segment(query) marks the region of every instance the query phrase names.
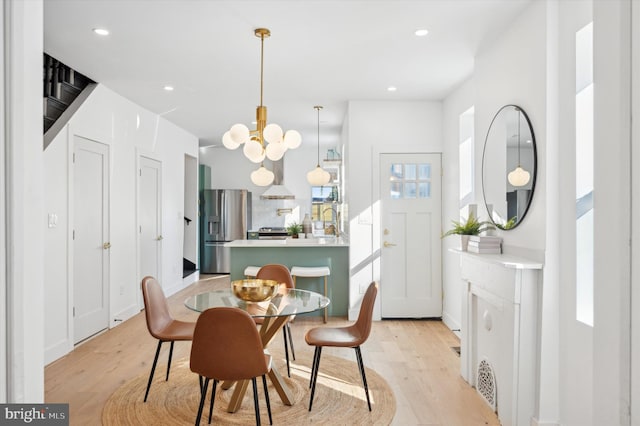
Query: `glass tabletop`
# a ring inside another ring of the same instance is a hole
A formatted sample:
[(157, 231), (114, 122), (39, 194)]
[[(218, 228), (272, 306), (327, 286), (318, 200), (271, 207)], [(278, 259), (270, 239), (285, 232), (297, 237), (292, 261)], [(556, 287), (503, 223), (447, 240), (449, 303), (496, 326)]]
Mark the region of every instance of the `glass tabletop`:
[(202, 293), (191, 296), (185, 300), (185, 306), (193, 311), (201, 312), (207, 309), (217, 307), (234, 307), (239, 308), (247, 312), (254, 317), (271, 317), (297, 315), (301, 314), (310, 313), (327, 307), (330, 303), (330, 299), (318, 293), (306, 290), (282, 288), (270, 301), (260, 302), (246, 302), (234, 296), (230, 289)]

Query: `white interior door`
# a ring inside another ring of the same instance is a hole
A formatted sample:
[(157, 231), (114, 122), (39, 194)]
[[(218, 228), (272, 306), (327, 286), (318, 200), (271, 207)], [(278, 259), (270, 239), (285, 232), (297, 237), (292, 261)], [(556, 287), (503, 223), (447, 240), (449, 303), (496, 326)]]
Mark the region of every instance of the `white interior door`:
[(442, 317), (441, 242), (441, 154), (412, 154), (380, 154), (381, 239), (381, 314), (383, 318), (405, 318)]
[(73, 171), (73, 262), (74, 344), (108, 327), (109, 321), (108, 303), (109, 287), (109, 224), (108, 209), (109, 205), (108, 166), (108, 146), (74, 135)]
[(161, 246), (162, 235), (161, 230), (161, 165), (159, 161), (144, 157), (140, 157), (138, 202), (139, 210), (138, 226), (140, 251), (139, 260), (139, 281), (146, 276), (153, 276), (161, 282), (160, 272)]

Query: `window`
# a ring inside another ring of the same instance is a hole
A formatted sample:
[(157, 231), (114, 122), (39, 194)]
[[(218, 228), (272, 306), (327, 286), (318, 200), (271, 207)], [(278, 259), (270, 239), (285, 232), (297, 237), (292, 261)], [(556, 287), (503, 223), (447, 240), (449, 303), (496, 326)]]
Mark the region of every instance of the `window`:
[(466, 210), (466, 206), (472, 202), (474, 198), (474, 108), (473, 106), (459, 116), (459, 206), (461, 210), (461, 216), (463, 210)]
[(594, 207), (593, 203), (594, 189), (593, 179), (594, 169), (593, 128), (594, 124), (593, 110), (593, 22), (576, 32), (576, 106), (575, 129), (576, 213), (576, 319), (593, 327), (593, 270), (594, 248)]

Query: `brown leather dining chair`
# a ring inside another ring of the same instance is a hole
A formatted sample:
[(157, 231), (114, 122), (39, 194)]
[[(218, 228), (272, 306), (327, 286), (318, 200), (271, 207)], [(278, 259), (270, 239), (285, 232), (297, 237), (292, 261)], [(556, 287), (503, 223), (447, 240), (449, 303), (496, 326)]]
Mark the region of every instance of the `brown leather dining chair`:
[(308, 330), (305, 337), (305, 341), (310, 345), (315, 347), (310, 382), (311, 392), (309, 406), (311, 412), (319, 368), (322, 349), (323, 346), (336, 347), (350, 347), (355, 349), (358, 366), (361, 374), (368, 405), (369, 411), (371, 411), (371, 407), (367, 382), (360, 347), (368, 338), (371, 330), (373, 309), (378, 289), (378, 283), (372, 282), (369, 286), (364, 296), (357, 321), (352, 325), (345, 327), (319, 327)]
[(158, 339), (158, 343), (146, 390), (144, 400), (146, 402), (150, 389), (162, 344), (165, 342), (171, 342), (169, 353), (166, 377), (168, 381), (174, 344), (175, 341), (188, 341), (192, 340), (195, 326), (195, 322), (186, 322), (173, 319), (170, 314), (166, 298), (160, 285), (156, 279), (150, 276), (147, 276), (142, 279), (141, 285), (145, 309), (145, 315), (147, 327), (149, 332), (154, 338)]
[(198, 374), (201, 382), (201, 397), (195, 424), (199, 425), (209, 383), (213, 379), (209, 413), (210, 424), (214, 404), (216, 387), (219, 381), (229, 381), (252, 380), (256, 423), (260, 426), (260, 418), (257, 391), (256, 377), (261, 376), (263, 383), (270, 425), (272, 421), (269, 397), (265, 375), (271, 370), (271, 356), (264, 353), (262, 342), (258, 331), (252, 318), (248, 313), (237, 308), (225, 307), (209, 309), (200, 314), (196, 324), (191, 351), (190, 364), (191, 371)]
[[(274, 280), (285, 284), (287, 288), (295, 288), (294, 282), (289, 270), (285, 265), (279, 264), (267, 264), (260, 268), (256, 275), (256, 279)], [(288, 347), (289, 345), (291, 349), (292, 359), (295, 360), (295, 353), (289, 323), (294, 317), (292, 316), (285, 324), (282, 329), (283, 333), (285, 353), (288, 377), (290, 377), (290, 363)], [(264, 322), (264, 318), (254, 317), (256, 324), (261, 324)]]

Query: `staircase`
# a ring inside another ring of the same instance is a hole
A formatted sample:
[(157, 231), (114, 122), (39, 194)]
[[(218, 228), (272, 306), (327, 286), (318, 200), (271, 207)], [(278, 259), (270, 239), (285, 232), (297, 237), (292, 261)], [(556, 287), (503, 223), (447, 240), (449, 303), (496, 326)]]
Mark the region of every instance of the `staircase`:
[(56, 121), (90, 83), (95, 83), (91, 79), (81, 74), (47, 54), (43, 52), (43, 89), (44, 111), (44, 133), (46, 134)]

